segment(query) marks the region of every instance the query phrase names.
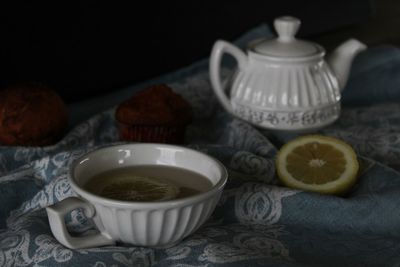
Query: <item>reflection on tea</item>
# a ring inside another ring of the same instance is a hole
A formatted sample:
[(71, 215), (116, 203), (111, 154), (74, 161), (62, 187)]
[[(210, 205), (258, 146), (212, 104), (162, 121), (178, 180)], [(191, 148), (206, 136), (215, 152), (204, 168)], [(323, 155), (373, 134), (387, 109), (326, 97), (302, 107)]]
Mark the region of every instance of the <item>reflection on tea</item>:
[(83, 187), (88, 191), (94, 194), (104, 197), (118, 200), (131, 201), (140, 201), (145, 202), (150, 201), (164, 201), (192, 196), (208, 190), (212, 187), (212, 183), (204, 176), (198, 173), (184, 169), (175, 167), (155, 165), (140, 165), (115, 169), (107, 171), (91, 177)]

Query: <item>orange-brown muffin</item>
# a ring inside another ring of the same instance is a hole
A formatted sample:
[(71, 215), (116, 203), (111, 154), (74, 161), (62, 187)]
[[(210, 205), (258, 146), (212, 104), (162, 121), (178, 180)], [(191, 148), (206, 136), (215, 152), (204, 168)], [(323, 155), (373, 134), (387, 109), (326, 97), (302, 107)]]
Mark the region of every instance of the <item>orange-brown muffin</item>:
[(148, 142), (169, 143), (183, 143), (185, 129), (192, 117), (192, 110), (190, 105), (179, 95), (173, 92), (171, 88), (166, 85), (162, 84), (151, 86), (139, 92), (119, 105), (116, 110), (115, 117), (118, 123), (120, 138), (126, 141)]
[(10, 86), (0, 91), (0, 144), (7, 145), (34, 146), (43, 146), (53, 144), (58, 141), (66, 129), (68, 122), (66, 106), (62, 100), (55, 91), (46, 86), (37, 84), (23, 84)]

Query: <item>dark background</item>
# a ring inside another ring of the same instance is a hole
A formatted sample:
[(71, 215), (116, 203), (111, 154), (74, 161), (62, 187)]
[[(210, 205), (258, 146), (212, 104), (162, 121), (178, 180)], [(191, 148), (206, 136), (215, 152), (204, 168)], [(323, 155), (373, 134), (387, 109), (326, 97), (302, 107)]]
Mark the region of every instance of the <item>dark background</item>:
[[(47, 84), (55, 88), (67, 103), (79, 101), (124, 87), (183, 67), (197, 60), (208, 56), (215, 40), (219, 38), (233, 40), (247, 30), (262, 23), (270, 23), (276, 16), (291, 15), (299, 17), (302, 21), (302, 26), (298, 36), (317, 39), (325, 33), (333, 32), (341, 28), (364, 23), (374, 16), (374, 4), (367, 0), (306, 1), (286, 0), (278, 1), (191, 1), (181, 2), (165, 1), (150, 4), (146, 2), (132, 1), (128, 4), (122, 4), (115, 1), (104, 3), (93, 1), (83, 1), (75, 3), (54, 1), (0, 2), (0, 31), (1, 35), (0, 50), (0, 89), (14, 83), (35, 81)], [(322, 39), (326, 44), (330, 41)]]

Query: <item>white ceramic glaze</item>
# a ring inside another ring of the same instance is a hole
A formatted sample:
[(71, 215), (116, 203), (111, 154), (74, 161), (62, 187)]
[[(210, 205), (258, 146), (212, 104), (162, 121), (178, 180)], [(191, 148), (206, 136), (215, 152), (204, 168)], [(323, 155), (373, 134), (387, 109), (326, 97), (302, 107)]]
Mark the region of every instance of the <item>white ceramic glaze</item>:
[[(110, 245), (118, 241), (140, 246), (147, 246), (156, 247), (167, 246), (178, 242), (199, 228), (209, 217), (215, 208), (227, 179), (227, 172), (223, 165), (211, 157), (197, 151), (182, 147), (162, 144), (127, 144), (102, 148), (89, 153), (78, 160), (72, 167), (70, 173), (70, 182), (73, 189), (79, 196), (68, 198), (54, 205), (47, 207), (47, 211), (52, 232), (59, 242), (70, 248), (84, 248)], [(104, 171), (121, 167), (151, 164), (163, 165), (179, 167), (205, 175), (214, 185), (209, 191), (186, 198), (161, 202), (140, 202), (120, 201), (104, 198), (90, 193), (82, 189), (82, 185), (92, 176)], [(82, 208), (87, 217), (92, 218), (100, 233), (94, 235), (79, 237), (72, 237), (65, 228), (64, 215), (77, 208)]]
[[(340, 116), (340, 107), (341, 91), (346, 84), (352, 61), (356, 54), (365, 49), (365, 45), (354, 39), (349, 40), (338, 47), (325, 62), (325, 50), (317, 44), (294, 38), (301, 22), (295, 18), (286, 16), (277, 18), (274, 23), (279, 38), (267, 40), (256, 40), (250, 43), (246, 54), (227, 41), (219, 40), (213, 46), (210, 61), (210, 77), (212, 86), (222, 105), (231, 113), (257, 126), (269, 129), (284, 130), (306, 130), (319, 128), (335, 121)], [(229, 86), (230, 91), (229, 98), (225, 93), (220, 77), (220, 63), (224, 53), (230, 54), (238, 61), (238, 68)]]

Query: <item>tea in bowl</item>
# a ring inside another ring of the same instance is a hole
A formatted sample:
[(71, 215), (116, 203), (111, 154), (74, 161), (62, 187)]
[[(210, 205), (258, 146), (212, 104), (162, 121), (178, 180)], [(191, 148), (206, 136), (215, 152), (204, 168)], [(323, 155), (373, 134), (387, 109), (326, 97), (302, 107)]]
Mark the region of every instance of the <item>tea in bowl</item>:
[[(76, 161), (70, 169), (69, 181), (73, 190), (77, 193), (79, 197), (70, 197), (46, 208), (51, 229), (57, 240), (65, 246), (73, 249), (95, 247), (114, 244), (118, 241), (138, 246), (163, 247), (175, 244), (198, 229), (210, 216), (215, 209), (227, 180), (227, 172), (224, 166), (217, 160), (205, 154), (185, 147), (162, 144), (144, 144), (136, 143), (110, 146), (98, 149), (88, 153)], [(78, 208), (82, 208), (86, 216), (93, 220), (100, 233), (88, 236), (74, 237), (69, 234), (65, 225), (64, 215)]]

